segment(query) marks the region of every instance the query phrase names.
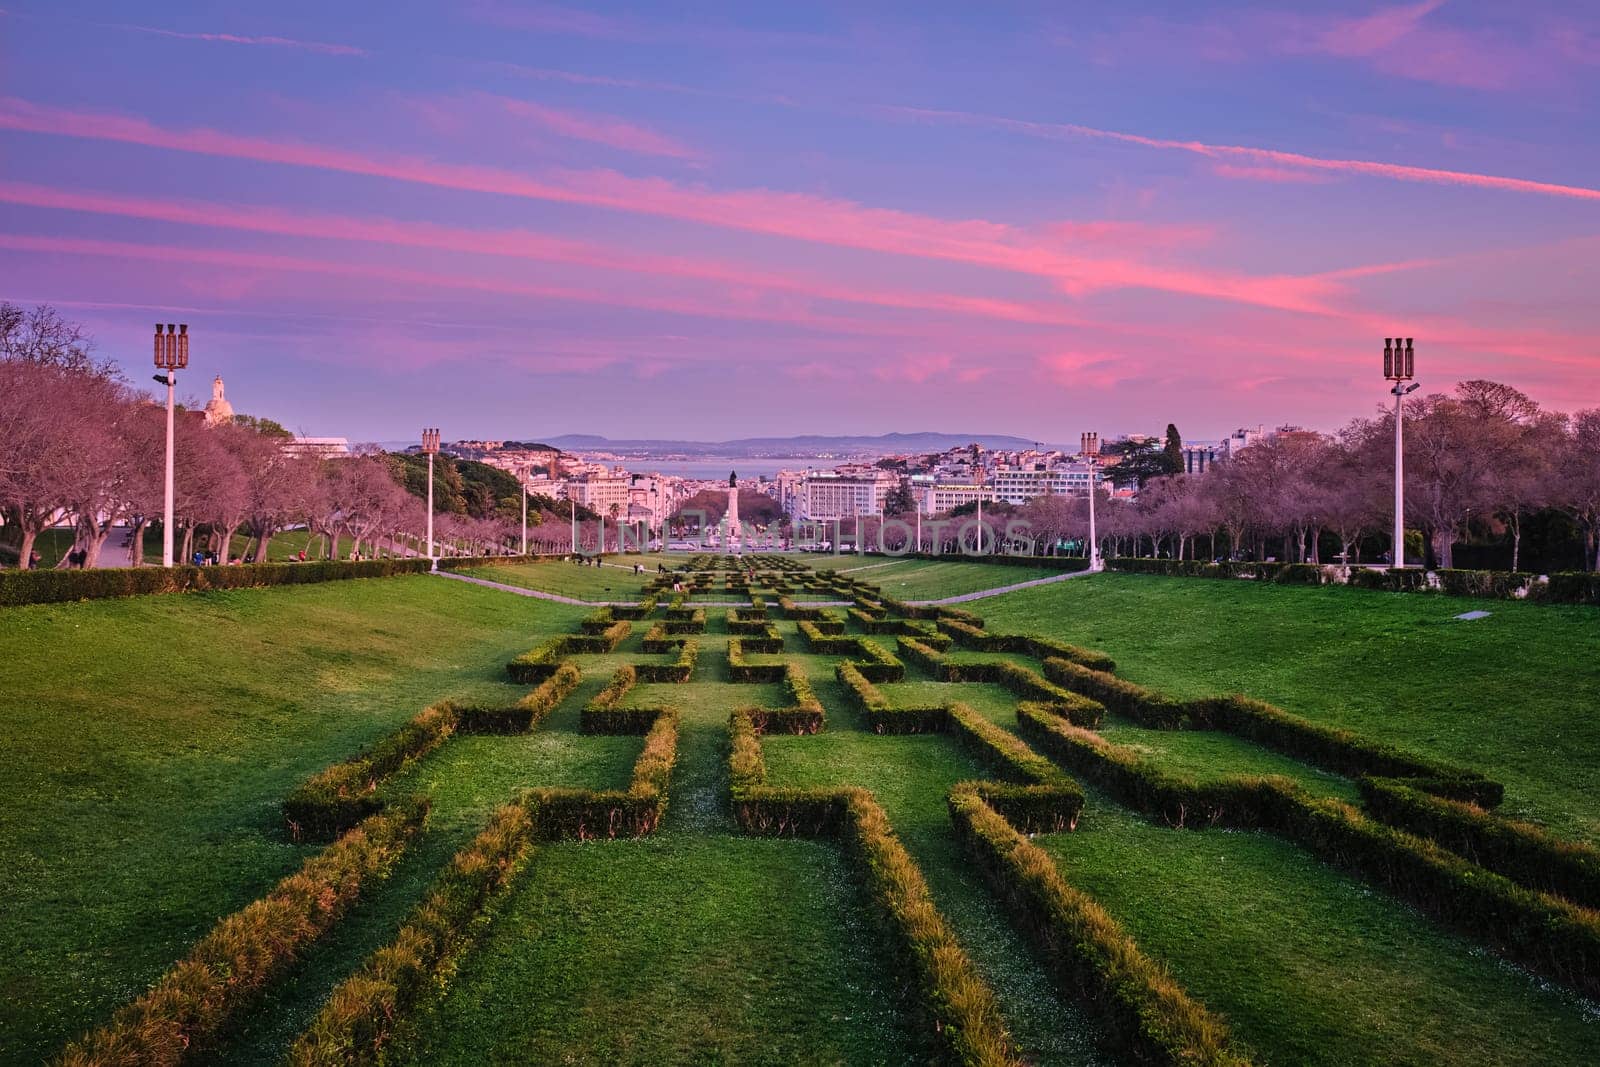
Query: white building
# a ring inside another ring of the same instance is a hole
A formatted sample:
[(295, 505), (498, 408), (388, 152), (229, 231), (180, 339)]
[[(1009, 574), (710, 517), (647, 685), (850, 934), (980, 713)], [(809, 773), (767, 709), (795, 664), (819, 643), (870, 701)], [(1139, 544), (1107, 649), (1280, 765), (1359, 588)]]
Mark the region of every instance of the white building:
[(326, 459), (335, 458), (348, 458), (352, 454), (347, 437), (318, 437), (296, 436), (283, 441), (281, 447), (284, 453), (297, 456), (309, 456)]
[(799, 520), (822, 521), (877, 514), (898, 481), (896, 476), (885, 470), (871, 473), (845, 475), (835, 472), (808, 472), (801, 485), (794, 517)]
[(590, 509), (601, 516), (610, 517), (612, 506), (616, 507), (618, 516), (626, 514), (631, 502), (632, 480), (628, 475), (592, 474), (570, 480), (566, 484), (567, 498)]

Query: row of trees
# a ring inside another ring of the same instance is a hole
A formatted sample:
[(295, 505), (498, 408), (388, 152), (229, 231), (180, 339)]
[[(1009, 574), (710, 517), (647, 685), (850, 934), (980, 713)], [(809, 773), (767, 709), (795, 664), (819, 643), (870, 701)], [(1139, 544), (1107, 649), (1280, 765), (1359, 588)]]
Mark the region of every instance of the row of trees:
[[(1308, 562), (1385, 557), (1392, 551), (1394, 422), (1392, 412), (1354, 420), (1335, 434), (1284, 433), (1248, 447), (1199, 475), (1151, 475), (1133, 500), (1100, 498), (1096, 531), (1108, 555), (1153, 554), (1178, 558), (1251, 557)], [(1421, 534), (1415, 550), (1429, 566), (1454, 567), (1458, 545), (1491, 539), (1507, 545), (1512, 570), (1522, 566), (1524, 533), (1532, 525), (1569, 532), (1570, 556), (1558, 564), (1600, 570), (1600, 409), (1567, 414), (1549, 411), (1509, 385), (1477, 379), (1409, 403), (1405, 417), (1406, 527)], [(1087, 500), (1045, 495), (1020, 507), (986, 506), (986, 521), (998, 535), (1009, 527), (1033, 551), (1049, 551), (1063, 542), (1083, 543), (1087, 537)]]
[[(0, 502), (5, 538), (20, 565), (27, 565), (43, 531), (69, 523), (87, 566), (97, 566), (114, 529), (127, 531), (132, 565), (142, 564), (145, 533), (164, 510), (165, 409), (123, 382), (113, 365), (96, 359), (81, 329), (46, 306), (28, 310), (0, 303)], [(246, 559), (265, 562), (274, 536), (289, 528), (305, 528), (320, 554), (414, 554), (426, 525), (426, 457), (371, 452), (330, 461), (284, 449), (287, 432), (270, 420), (242, 416), (211, 426), (195, 412), (183, 412), (175, 422), (174, 478), (175, 556), (186, 561), (199, 549), (229, 559), (237, 535), (247, 537)], [(435, 462), (436, 538), (466, 553), (519, 548), (521, 532), (521, 490), (515, 478), (487, 466), (439, 456)], [(550, 550), (570, 542), (568, 504), (533, 496), (529, 509), (530, 539)]]

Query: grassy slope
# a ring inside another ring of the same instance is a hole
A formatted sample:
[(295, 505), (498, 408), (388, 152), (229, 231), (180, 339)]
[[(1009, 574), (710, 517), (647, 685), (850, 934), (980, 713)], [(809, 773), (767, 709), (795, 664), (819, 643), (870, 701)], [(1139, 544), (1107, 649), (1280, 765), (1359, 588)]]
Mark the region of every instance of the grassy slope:
[[(750, 701), (779, 702), (778, 687), (723, 684), (724, 640), (710, 635), (695, 680), (683, 685), (645, 685), (631, 695), (628, 703), (679, 706), (683, 726), (668, 815), (661, 832), (645, 840), (559, 844), (542, 850), (501, 914), (487, 943), (466, 960), (450, 994), (423, 1025), (415, 1052), (417, 1062), (473, 1064), (488, 1061), (646, 1063), (913, 1062), (917, 1057), (896, 1011), (896, 999), (860, 895), (837, 850), (823, 843), (755, 839), (742, 836), (724, 812), (726, 719), (733, 706)], [(635, 636), (616, 655), (579, 657), (587, 676), (603, 677), (618, 663), (641, 659)]]
[[(1108, 574), (1024, 591), (976, 604), (992, 629), (1048, 634), (1109, 651), (1126, 677), (1179, 695), (1240, 691), (1309, 717), (1479, 769), (1507, 782), (1506, 813), (1534, 818), (1565, 834), (1600, 842), (1600, 727), (1593, 715), (1600, 702), (1600, 610), (1326, 588), (1299, 588), (1225, 581)], [(1490, 618), (1464, 623), (1451, 617), (1472, 609), (1488, 610)]]
[(1260, 834), (1166, 829), (1095, 797), (1074, 834), (1040, 838), (1072, 882), (1091, 893), (1126, 925), (1145, 950), (1168, 962), (1187, 989), (1229, 1018), (1237, 1034), (1269, 1063), (1306, 1065), (1385, 1064), (1579, 1064), (1591, 1061), (1600, 1038), (1600, 1015), (1576, 997), (1500, 962), (1470, 941), (1442, 932), (1392, 897), (1325, 866), (1280, 838)]
[(500, 664), (550, 630), (567, 630), (582, 612), (422, 576), (265, 590), (148, 597), (6, 610), (0, 617), (0, 759), (8, 771), (9, 799), (0, 809), (0, 836), (9, 852), (0, 874), (6, 917), (0, 931), (0, 1047), (23, 1059), (36, 1059), (144, 987), (220, 916), (246, 904), (302, 862), (309, 850), (284, 840), (275, 807), (292, 785), (329, 762), (344, 757), (441, 696), (505, 694)]

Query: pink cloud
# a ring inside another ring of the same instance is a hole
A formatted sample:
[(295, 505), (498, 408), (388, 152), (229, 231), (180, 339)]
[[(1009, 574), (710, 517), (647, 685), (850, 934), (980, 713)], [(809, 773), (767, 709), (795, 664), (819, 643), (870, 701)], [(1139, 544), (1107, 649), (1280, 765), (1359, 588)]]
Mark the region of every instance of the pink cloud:
[(175, 39), (256, 46), (282, 47), (336, 56), (367, 56), (367, 51), (359, 47), (342, 44), (302, 40), (271, 35), (257, 36), (215, 32), (182, 32), (162, 28), (128, 24), (114, 24), (114, 28)]
[(595, 143), (627, 152), (684, 159), (698, 158), (699, 154), (674, 139), (618, 117), (554, 108), (534, 102), (484, 94), (484, 98), (510, 115), (527, 120), (542, 129), (563, 137)]
[(1528, 48), (1483, 31), (1473, 32), (1439, 24), (1428, 18), (1445, 5), (1445, 0), (1423, 0), (1417, 3), (1384, 7), (1360, 18), (1291, 14), (1268, 21), (1281, 27), (1275, 48), (1289, 54), (1317, 54), (1364, 61), (1385, 75), (1455, 87), (1496, 90), (1520, 85), (1543, 74), (1535, 54)]
[(1140, 369), (1136, 362), (1124, 354), (1116, 353), (1068, 351), (1040, 355), (1035, 362), (1040, 375), (1060, 385), (1070, 387), (1086, 386), (1098, 389), (1108, 389), (1135, 375)]
[(1460, 186), (1588, 200), (1600, 200), (1600, 189), (1478, 173), (1420, 167), (1375, 161), (1328, 158), (1264, 148), (1165, 139), (1074, 124), (1037, 122), (966, 112), (896, 106), (880, 110), (922, 121), (992, 127), (1046, 139), (1061, 140), (1085, 138), (1106, 140), (1152, 148), (1185, 152), (1215, 159), (1241, 158), (1271, 165), (1322, 172), (1355, 174), (1401, 181)]
[(526, 230), (483, 231), (382, 218), (289, 212), (278, 209), (197, 201), (161, 200), (0, 181), (0, 202), (292, 237), (375, 243), (554, 263), (714, 283), (727, 300), (759, 305), (763, 292), (775, 292), (815, 299), (909, 311), (937, 312), (1043, 326), (1083, 326), (1088, 320), (1056, 306), (934, 292), (897, 291), (761, 270), (750, 265), (654, 254), (555, 237)]
[(598, 207), (870, 251), (958, 262), (1051, 279), (1065, 291), (1079, 293), (1118, 288), (1144, 288), (1289, 310), (1325, 313), (1332, 288), (1325, 281), (1287, 277), (1260, 278), (1214, 270), (1184, 270), (1148, 265), (1129, 258), (1088, 257), (1065, 252), (1011, 226), (979, 219), (949, 220), (810, 195), (761, 189), (717, 190), (600, 170), (556, 172), (537, 179), (503, 169), (406, 157), (377, 157), (339, 148), (231, 134), (207, 129), (171, 130), (142, 119), (48, 107), (13, 98), (0, 98), (0, 128), (139, 144), (180, 151), (337, 171), (455, 189)]
[(1291, 184), (1324, 184), (1333, 180), (1331, 176), (1324, 173), (1281, 167), (1241, 165), (1225, 163), (1216, 163), (1210, 168), (1213, 173), (1221, 177), (1244, 180)]

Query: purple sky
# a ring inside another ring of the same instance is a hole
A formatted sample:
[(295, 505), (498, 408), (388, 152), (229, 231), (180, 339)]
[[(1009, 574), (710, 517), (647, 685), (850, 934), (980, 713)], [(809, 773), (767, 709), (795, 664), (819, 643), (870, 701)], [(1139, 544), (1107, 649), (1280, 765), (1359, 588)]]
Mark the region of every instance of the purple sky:
[(222, 373), (235, 406), (310, 433), (396, 441), (437, 423), (447, 437), (594, 434), (693, 437), (936, 429), (1073, 441), (1081, 429), (1158, 431), (1170, 420), (1195, 439), (1262, 422), (1333, 427), (1383, 401), (1382, 337), (1413, 334), (1425, 389), (1476, 376), (1504, 379), (1561, 410), (1600, 405), (1600, 118), (1600, 10), (1565, 0), (1424, 0), (1418, 3), (635, 4), (585, 8), (499, 0), (390, 5), (287, 1), (266, 5), (0, 0), (0, 299), (57, 304), (141, 381), (156, 319), (192, 324), (191, 395)]

